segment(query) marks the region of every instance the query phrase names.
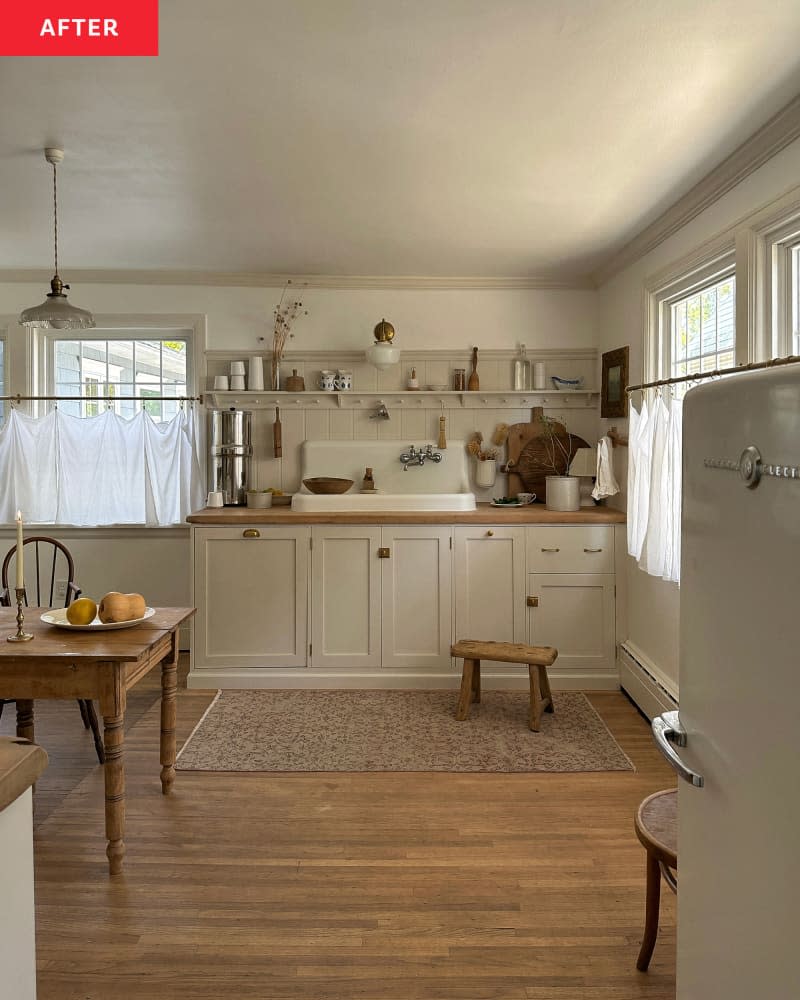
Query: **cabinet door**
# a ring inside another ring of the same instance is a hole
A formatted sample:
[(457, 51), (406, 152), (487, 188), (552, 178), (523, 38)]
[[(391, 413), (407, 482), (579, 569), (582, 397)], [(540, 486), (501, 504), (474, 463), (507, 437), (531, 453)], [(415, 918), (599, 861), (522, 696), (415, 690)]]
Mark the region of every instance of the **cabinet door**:
[(307, 665), (307, 601), (310, 528), (306, 526), (290, 527), (254, 526), (243, 528), (196, 528), (194, 538), (194, 582), (197, 611), (194, 628), (194, 667), (230, 667), (303, 666)]
[(501, 527), (455, 527), (455, 638), (489, 641), (525, 642), (526, 632), (525, 599), (525, 529)]
[(552, 669), (560, 674), (591, 682), (598, 674), (611, 675), (615, 674), (614, 589), (614, 576), (604, 574), (531, 574), (528, 578), (528, 596), (535, 599), (537, 606), (530, 607), (529, 642), (534, 645), (549, 645), (558, 649), (558, 657)]
[(380, 666), (381, 649), (380, 632), (380, 563), (378, 552), (381, 542), (381, 528), (369, 526), (313, 527), (312, 576), (312, 645), (311, 662), (313, 666), (337, 667), (342, 669)]
[(420, 525), (415, 527), (392, 527), (382, 529), (382, 546), (388, 550), (388, 558), (381, 559), (382, 573), (382, 663), (384, 667), (451, 668), (450, 652), (452, 621), (452, 532), (450, 528)]

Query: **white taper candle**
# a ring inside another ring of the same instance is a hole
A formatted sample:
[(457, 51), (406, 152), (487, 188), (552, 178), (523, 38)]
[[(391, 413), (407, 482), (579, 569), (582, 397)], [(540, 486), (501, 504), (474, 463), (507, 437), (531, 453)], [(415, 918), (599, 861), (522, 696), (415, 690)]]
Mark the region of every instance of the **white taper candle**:
[(23, 546), (23, 523), (21, 511), (19, 509), (16, 514), (17, 539), (16, 552), (16, 588), (21, 590), (24, 586)]

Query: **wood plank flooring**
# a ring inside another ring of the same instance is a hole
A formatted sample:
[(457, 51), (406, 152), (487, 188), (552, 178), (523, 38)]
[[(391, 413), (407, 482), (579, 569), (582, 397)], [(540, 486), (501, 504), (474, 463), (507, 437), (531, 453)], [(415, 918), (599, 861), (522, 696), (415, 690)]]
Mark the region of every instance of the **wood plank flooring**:
[[(158, 679), (153, 673), (130, 693), (126, 739), (127, 817), (125, 875), (110, 880), (104, 851), (102, 774), (75, 703), (37, 703), (38, 738), (52, 758), (34, 796), (39, 1000), (374, 1000), (673, 1000), (675, 991), (675, 898), (664, 891), (660, 934), (648, 974), (635, 970), (644, 914), (644, 852), (633, 833), (633, 812), (645, 794), (674, 784), (673, 774), (653, 747), (648, 725), (622, 694), (590, 694), (590, 699), (636, 766), (637, 773), (569, 774), (211, 774), (179, 772), (172, 797), (160, 795), (158, 748)], [(181, 745), (211, 699), (211, 693), (186, 690), (183, 682), (178, 691), (178, 740)], [(14, 712), (10, 705), (0, 721), (0, 732), (13, 732)]]

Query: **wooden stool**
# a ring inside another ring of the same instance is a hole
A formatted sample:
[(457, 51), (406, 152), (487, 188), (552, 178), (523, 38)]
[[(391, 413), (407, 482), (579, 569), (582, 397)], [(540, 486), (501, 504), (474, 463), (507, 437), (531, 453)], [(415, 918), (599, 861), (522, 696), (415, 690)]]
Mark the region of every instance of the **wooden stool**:
[(677, 790), (661, 790), (646, 798), (640, 805), (635, 818), (635, 829), (638, 838), (647, 851), (646, 886), (646, 909), (644, 935), (636, 965), (638, 970), (646, 972), (654, 949), (658, 930), (660, 902), (660, 882), (662, 874), (671, 891), (677, 892)]
[(482, 659), (524, 664), (528, 664), (530, 680), (530, 705), (529, 728), (537, 733), (543, 711), (554, 712), (549, 681), (546, 670), (557, 658), (558, 652), (555, 648), (547, 646), (541, 647), (502, 642), (461, 640), (451, 646), (451, 656), (463, 659), (462, 681), (456, 715), (457, 720), (462, 721), (467, 718), (472, 700), (479, 703), (481, 699), (480, 682), (480, 664)]

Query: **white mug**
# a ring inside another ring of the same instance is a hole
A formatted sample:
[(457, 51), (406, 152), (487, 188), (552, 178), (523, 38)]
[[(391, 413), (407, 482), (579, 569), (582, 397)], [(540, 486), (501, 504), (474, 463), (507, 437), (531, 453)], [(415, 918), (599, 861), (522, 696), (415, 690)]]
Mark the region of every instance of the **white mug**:
[(211, 508), (215, 507), (220, 508), (224, 506), (224, 495), (222, 491), (209, 491), (207, 499), (207, 507)]
[(526, 504), (530, 504), (534, 502), (536, 498), (536, 494), (528, 492), (519, 492), (516, 496), (519, 503)]
[(245, 388), (245, 376), (243, 375), (232, 375), (230, 379), (230, 388), (234, 391), (243, 391)]
[(335, 388), (341, 391), (348, 391), (352, 389), (352, 378), (353, 380), (352, 372), (338, 370), (335, 382)]
[(229, 387), (228, 375), (215, 375), (213, 385), (214, 390), (227, 391)]
[(328, 392), (333, 392), (336, 388), (336, 377), (333, 371), (324, 370), (320, 372), (319, 388), (322, 390)]
[(230, 374), (233, 376), (240, 375), (245, 376), (245, 361), (232, 361), (230, 364)]

